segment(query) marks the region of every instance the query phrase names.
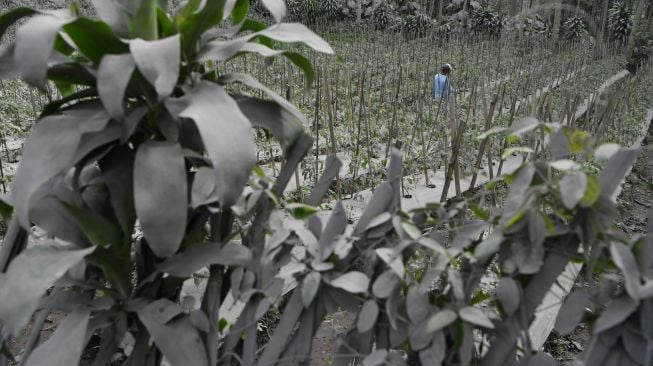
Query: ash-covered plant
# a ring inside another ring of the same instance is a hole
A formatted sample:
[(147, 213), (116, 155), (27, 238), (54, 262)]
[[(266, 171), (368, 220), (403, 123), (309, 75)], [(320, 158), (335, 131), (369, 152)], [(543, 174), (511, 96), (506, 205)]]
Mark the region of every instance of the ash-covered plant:
[(375, 29), (380, 30), (388, 29), (392, 27), (397, 21), (398, 16), (394, 5), (389, 1), (383, 1), (374, 11), (373, 16), (373, 20)]
[[(233, 206), (242, 200), (256, 161), (254, 128), (266, 129), (278, 142), (286, 155), (286, 167), (274, 185), (267, 180), (254, 194), (247, 195), (246, 207), (258, 205), (257, 222), (267, 221), (268, 194), (281, 194), (286, 172), (292, 171), (312, 141), (303, 130), (304, 118), (299, 111), (248, 74), (225, 73), (225, 66), (247, 53), (264, 57), (284, 56), (303, 70), (310, 84), (314, 72), (307, 57), (283, 49), (284, 43), (303, 43), (320, 52), (333, 53), (328, 44), (302, 24), (282, 22), (287, 8), (281, 0), (262, 1), (276, 21), (271, 27), (248, 18), (249, 1), (188, 1), (174, 17), (167, 13), (165, 0), (94, 1), (99, 20), (79, 16), (76, 11), (41, 11), (29, 8), (13, 8), (0, 17), (0, 35), (19, 21), (15, 38), (0, 55), (2, 79), (18, 77), (41, 90), (54, 83), (65, 97), (47, 104), (25, 143), (22, 159), (10, 191), (14, 215), (0, 252), (0, 365), (13, 358), (6, 345), (31, 322), (31, 335), (20, 355), (24, 365), (77, 365), (91, 337), (99, 337), (99, 351), (83, 357), (94, 359), (94, 365), (125, 364), (135, 365), (160, 364), (164, 357), (172, 365), (217, 365), (222, 331), (219, 308), (229, 288), (245, 288), (234, 279), (247, 268), (244, 278), (253, 279), (252, 285), (280, 297), (279, 282), (268, 282), (255, 264), (263, 250), (264, 237), (251, 234), (239, 241)], [(210, 266), (209, 284), (197, 309), (185, 311), (179, 304), (180, 286), (202, 267)], [(35, 347), (46, 317), (52, 311), (62, 311), (66, 314), (49, 340)], [(36, 226), (50, 239), (28, 246), (28, 232)], [(264, 92), (265, 100), (235, 90)], [(251, 299), (267, 298), (264, 292), (255, 292)], [(1, 208), (5, 215), (10, 208), (5, 201)], [(118, 347), (123, 341), (132, 346)]]
[(632, 10), (630, 6), (624, 2), (618, 1), (613, 4), (609, 10), (608, 27), (609, 36), (612, 41), (616, 41), (626, 45), (633, 25), (632, 16)]
[(419, 38), (424, 36), (432, 29), (433, 23), (432, 19), (427, 15), (422, 13), (418, 13), (418, 14), (406, 16), (403, 21), (402, 26), (403, 31), (405, 36), (410, 39)]
[(292, 18), (300, 22), (307, 23), (314, 23), (320, 14), (320, 7), (321, 1), (317, 0), (288, 0), (287, 3), (288, 7), (288, 11)]
[(562, 24), (561, 31), (562, 38), (567, 41), (578, 41), (588, 34), (587, 25), (585, 21), (582, 17), (578, 16), (574, 16), (569, 18)]
[(342, 15), (342, 10), (345, 4), (345, 0), (321, 0), (320, 16), (324, 17), (329, 20), (334, 20), (340, 18)]
[(501, 17), (499, 13), (487, 7), (480, 7), (478, 8), (473, 8), (470, 12), (470, 23), (471, 29), (475, 32), (493, 35), (497, 35), (500, 34), (503, 25)]

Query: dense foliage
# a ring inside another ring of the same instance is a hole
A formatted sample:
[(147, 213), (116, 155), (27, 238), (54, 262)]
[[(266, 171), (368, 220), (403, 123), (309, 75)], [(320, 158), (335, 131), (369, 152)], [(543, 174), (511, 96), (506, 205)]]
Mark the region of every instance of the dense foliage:
[[(333, 365), (370, 365), (509, 364), (546, 365), (556, 361), (531, 345), (528, 330), (543, 298), (569, 263), (584, 263), (588, 274), (603, 276), (596, 291), (577, 290), (566, 300), (555, 327), (561, 335), (571, 332), (581, 320), (591, 326), (593, 339), (582, 359), (587, 365), (650, 364), (651, 355), (651, 234), (630, 238), (615, 229), (615, 196), (638, 151), (599, 141), (568, 123), (554, 123), (552, 114), (572, 109), (553, 91), (523, 110), (548, 119), (546, 123), (533, 118), (502, 119), (479, 137), (479, 124), (473, 118), (466, 136), (474, 145), (494, 141), (503, 161), (513, 154), (524, 154), (524, 162), (514, 172), (492, 180), (472, 197), (403, 211), (401, 206), (402, 176), (409, 170), (412, 146), (390, 150), (383, 178), (358, 221), (351, 227), (344, 202), (332, 202), (331, 212), (321, 212), (319, 207), (343, 163), (333, 155), (326, 160), (322, 175), (301, 202), (290, 201), (282, 194), (312, 143), (303, 126), (308, 123), (296, 108), (249, 75), (234, 69), (273, 68), (271, 57), (284, 56), (303, 71), (303, 83), (318, 79), (317, 108), (321, 89), (328, 95), (327, 110), (333, 102), (328, 85), (291, 43), (304, 43), (317, 51), (332, 54), (330, 46), (302, 25), (283, 22), (285, 3), (271, 0), (263, 2), (276, 24), (269, 26), (247, 18), (249, 1), (221, 2), (191, 1), (173, 18), (156, 1), (99, 3), (102, 22), (64, 12), (53, 14), (23, 8), (12, 10), (0, 18), (1, 29), (23, 17), (33, 16), (19, 26), (16, 38), (2, 57), (3, 78), (19, 77), (42, 90), (56, 84), (62, 96), (46, 104), (26, 142), (22, 162), (12, 186), (12, 198), (0, 206), (5, 216), (13, 211), (14, 219), (0, 252), (0, 325), (2, 329), (0, 364), (13, 356), (5, 345), (31, 321), (31, 329), (40, 329), (50, 310), (67, 314), (51, 338), (36, 347), (37, 330), (21, 356), (26, 365), (77, 364), (91, 338), (99, 339), (100, 353), (87, 355), (96, 365), (127, 364), (217, 365), (238, 362), (247, 365), (309, 364), (313, 338), (324, 318), (344, 308), (356, 315), (333, 356)], [(592, 55), (582, 46), (541, 65), (548, 48), (508, 61), (519, 63), (499, 90), (516, 101), (533, 86), (524, 79), (553, 83), (550, 75), (586, 80), (561, 95), (589, 94), (620, 64), (608, 57), (595, 68), (583, 68)], [(267, 175), (256, 163), (253, 127), (258, 127), (277, 140), (283, 162), (278, 173)], [(208, 277), (199, 303), (189, 305), (181, 287), (208, 266)], [(258, 322), (269, 313), (278, 313), (280, 320), (264, 344), (258, 344)], [(502, 61), (489, 56), (487, 66), (469, 70), (460, 85), (473, 85)], [(397, 91), (404, 72), (417, 80), (430, 69), (411, 60), (411, 71), (399, 63)], [(424, 92), (411, 85), (401, 104), (419, 108)], [(27, 247), (27, 234), (34, 226), (45, 231), (49, 239)], [(361, 69), (357, 80), (359, 106), (364, 104), (366, 73)], [(417, 19), (413, 34), (423, 34), (420, 23), (432, 22), (426, 14), (414, 13), (405, 19)], [(457, 49), (465, 56), (485, 57), (482, 47)], [(632, 86), (636, 93), (650, 90), (650, 79)], [(358, 144), (364, 112), (360, 112), (358, 136), (349, 132), (350, 141)], [(493, 286), (481, 286), (483, 276), (493, 276)], [(622, 288), (613, 272), (618, 269), (626, 282)], [(286, 91), (294, 88), (291, 77), (282, 81)], [(401, 126), (416, 135), (413, 120)], [(379, 48), (375, 41), (361, 53)], [(368, 101), (384, 98), (371, 92)], [(320, 139), (318, 117), (314, 139)], [(391, 126), (382, 142), (391, 140)], [(390, 114), (381, 107), (376, 117)], [(435, 48), (425, 44), (426, 56)]]

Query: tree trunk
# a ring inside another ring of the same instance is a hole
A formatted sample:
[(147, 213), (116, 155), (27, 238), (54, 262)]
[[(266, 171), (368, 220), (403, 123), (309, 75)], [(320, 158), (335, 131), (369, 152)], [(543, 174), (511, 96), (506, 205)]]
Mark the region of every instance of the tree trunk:
[(646, 10), (646, 0), (637, 0), (634, 15), (633, 22), (630, 35), (628, 41), (626, 51), (626, 56), (629, 58), (632, 58), (635, 45), (636, 36), (641, 19), (644, 14)]
[(558, 41), (559, 37), (561, 21), (562, 10), (561, 7), (561, 0), (555, 0), (554, 7), (555, 5), (554, 14), (554, 19), (552, 31), (552, 39), (555, 44)]
[(606, 31), (608, 19), (608, 13), (610, 0), (603, 0), (603, 7), (601, 16), (600, 20), (601, 22), (599, 38), (602, 42), (605, 38)]

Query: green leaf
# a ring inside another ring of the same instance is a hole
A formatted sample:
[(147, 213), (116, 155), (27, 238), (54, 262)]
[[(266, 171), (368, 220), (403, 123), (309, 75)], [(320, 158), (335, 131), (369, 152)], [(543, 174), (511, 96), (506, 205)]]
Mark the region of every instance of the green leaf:
[(60, 202), (75, 219), (76, 219), (77, 223), (88, 239), (93, 244), (101, 247), (120, 246), (122, 242), (121, 230), (110, 221), (101, 215), (93, 211), (71, 205), (65, 202)]
[(302, 282), (301, 290), (302, 300), (305, 308), (308, 308), (312, 303), (317, 293), (320, 286), (321, 280), (321, 276), (319, 272), (312, 272), (307, 275)]
[(575, 154), (583, 152), (588, 145), (591, 138), (588, 133), (583, 131), (578, 130), (574, 130), (570, 133), (566, 131), (569, 141), (571, 152)]
[(161, 8), (157, 8), (157, 15), (158, 25), (162, 38), (170, 37), (176, 34), (177, 32), (176, 26), (174, 22), (169, 18), (165, 10)]
[(185, 234), (188, 202), (188, 192), (185, 163), (181, 146), (176, 143), (148, 141), (140, 145), (136, 154), (134, 166), (134, 195), (136, 212), (149, 245), (155, 254), (160, 257), (169, 257), (176, 253)]
[(594, 175), (587, 175), (587, 186), (585, 190), (585, 194), (581, 200), (581, 205), (584, 207), (588, 207), (592, 206), (596, 203), (600, 196), (600, 191), (601, 189), (599, 181)]
[(508, 229), (510, 228), (522, 220), (525, 216), (527, 211), (525, 210), (521, 210), (509, 219), (507, 221), (504, 228)]
[(157, 16), (158, 0), (142, 0), (140, 7), (137, 11), (133, 20), (133, 32), (135, 37), (138, 37), (148, 41), (152, 41), (158, 38)]
[(84, 55), (95, 64), (99, 64), (105, 54), (121, 54), (129, 51), (129, 46), (114, 35), (110, 27), (105, 22), (91, 20), (86, 18), (78, 18), (78, 19), (63, 26), (63, 29), (73, 41), (79, 50)]
[(206, 1), (201, 9), (198, 9), (202, 1), (195, 0), (189, 2), (182, 10), (180, 14), (177, 18), (177, 24), (182, 36), (182, 45), (186, 59), (193, 60), (198, 49), (198, 44), (203, 33), (207, 30), (215, 26), (220, 24), (223, 19), (224, 11), (226, 0), (222, 0)]
[(401, 225), (403, 229), (408, 235), (411, 239), (416, 240), (422, 235), (422, 231), (416, 226), (412, 223), (411, 222), (403, 221)]
[(82, 250), (62, 250), (44, 243), (27, 249), (11, 262), (5, 275), (0, 278), (0, 320), (3, 325), (5, 335), (17, 335), (23, 326), (27, 324), (33, 313), (38, 307), (40, 299), (53, 284), (69, 270), (83, 261), (84, 257), (94, 251), (94, 247), (87, 248)]
[(245, 20), (249, 12), (250, 0), (237, 0), (231, 13), (232, 20), (234, 24), (239, 24)]
[(301, 203), (291, 203), (286, 206), (291, 212), (294, 218), (299, 220), (303, 220), (307, 219), (319, 211), (320, 210), (316, 207)]
[(5, 221), (6, 223), (10, 219), (12, 214), (13, 214), (14, 209), (12, 205), (8, 202), (6, 200), (6, 196), (4, 197), (0, 197), (0, 214)]

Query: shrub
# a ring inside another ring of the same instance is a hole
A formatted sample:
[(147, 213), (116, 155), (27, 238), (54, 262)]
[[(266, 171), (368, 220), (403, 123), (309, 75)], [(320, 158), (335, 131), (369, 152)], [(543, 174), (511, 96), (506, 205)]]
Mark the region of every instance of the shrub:
[(569, 41), (575, 41), (579, 40), (588, 34), (587, 26), (584, 20), (581, 17), (575, 16), (567, 19), (563, 24), (561, 29), (562, 39)]
[(430, 17), (423, 13), (419, 13), (415, 15), (410, 15), (405, 17), (403, 23), (403, 31), (406, 36), (410, 38), (417, 38), (425, 36), (431, 29), (433, 23)]
[(494, 35), (498, 35), (501, 31), (502, 27), (502, 20), (498, 12), (491, 10), (487, 8), (480, 8), (470, 10), (471, 29), (476, 32)]
[(632, 10), (628, 5), (620, 1), (616, 1), (609, 10), (608, 31), (611, 40), (626, 44), (628, 40), (633, 25), (632, 18)]

